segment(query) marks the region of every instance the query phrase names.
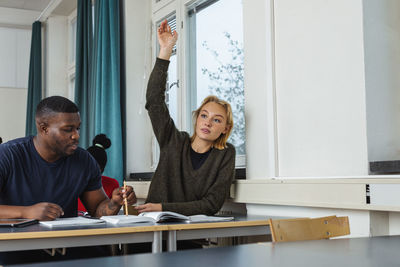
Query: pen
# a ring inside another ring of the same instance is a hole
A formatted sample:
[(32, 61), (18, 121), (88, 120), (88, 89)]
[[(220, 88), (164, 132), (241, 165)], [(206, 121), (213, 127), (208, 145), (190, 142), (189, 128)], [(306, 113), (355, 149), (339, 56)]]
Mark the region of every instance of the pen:
[[(124, 214), (127, 215), (128, 215), (128, 204), (126, 196), (124, 199)], [(126, 194), (126, 181), (124, 179), (123, 183), (125, 192)]]

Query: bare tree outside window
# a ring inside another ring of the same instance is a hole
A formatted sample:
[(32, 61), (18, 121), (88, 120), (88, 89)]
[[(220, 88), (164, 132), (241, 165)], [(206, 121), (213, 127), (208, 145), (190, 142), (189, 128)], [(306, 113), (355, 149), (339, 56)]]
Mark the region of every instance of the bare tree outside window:
[(213, 70), (202, 68), (202, 73), (208, 77), (209, 81), (208, 87), (209, 93), (217, 96), (229, 102), (232, 107), (234, 119), (234, 126), (229, 141), (236, 146), (236, 154), (241, 155), (245, 154), (245, 121), (244, 98), (244, 63), (243, 44), (236, 40), (233, 40), (231, 36), (228, 32), (224, 32), (228, 49), (228, 58), (221, 60), (218, 51), (210, 46), (206, 41), (201, 44), (214, 57), (217, 67)]

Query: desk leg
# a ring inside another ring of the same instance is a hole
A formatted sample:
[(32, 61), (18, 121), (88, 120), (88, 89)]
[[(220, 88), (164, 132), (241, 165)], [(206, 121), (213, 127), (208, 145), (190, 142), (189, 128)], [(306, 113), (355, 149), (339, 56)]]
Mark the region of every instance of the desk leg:
[(167, 248), (168, 252), (172, 251), (176, 251), (177, 249), (177, 243), (176, 230), (170, 230), (172, 231), (168, 231), (168, 239)]
[(154, 233), (152, 245), (152, 253), (158, 253), (162, 252), (162, 232), (160, 231), (155, 231)]

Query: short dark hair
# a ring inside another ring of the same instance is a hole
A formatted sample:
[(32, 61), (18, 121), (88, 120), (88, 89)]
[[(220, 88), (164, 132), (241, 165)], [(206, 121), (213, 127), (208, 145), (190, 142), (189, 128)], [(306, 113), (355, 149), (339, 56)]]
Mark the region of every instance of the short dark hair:
[(50, 97), (44, 98), (38, 105), (36, 109), (36, 117), (41, 117), (50, 113), (75, 113), (79, 112), (79, 110), (75, 103), (64, 97), (60, 96), (52, 96)]
[(95, 158), (95, 159), (99, 165), (101, 172), (103, 172), (106, 166), (107, 162), (107, 154), (105, 150), (111, 146), (111, 140), (104, 134), (99, 134), (98, 136), (97, 134), (93, 140), (93, 145), (86, 150)]

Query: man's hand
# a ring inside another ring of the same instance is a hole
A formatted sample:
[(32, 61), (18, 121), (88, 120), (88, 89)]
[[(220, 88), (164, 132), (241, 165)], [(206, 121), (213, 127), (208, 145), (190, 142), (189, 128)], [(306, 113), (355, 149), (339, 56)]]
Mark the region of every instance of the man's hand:
[(124, 198), (127, 198), (128, 205), (131, 205), (136, 203), (137, 199), (134, 191), (132, 187), (130, 186), (126, 186), (126, 190), (122, 187), (117, 188), (113, 191), (111, 200), (114, 204), (119, 205), (123, 205), (124, 203)]
[(139, 205), (136, 207), (134, 208), (140, 213), (145, 212), (158, 211), (162, 211), (162, 204), (160, 203), (145, 203), (147, 204)]
[(24, 218), (35, 219), (44, 221), (53, 220), (62, 216), (64, 213), (62, 209), (59, 205), (52, 203), (44, 202), (43, 202), (30, 206), (24, 207), (22, 213), (22, 217)]

